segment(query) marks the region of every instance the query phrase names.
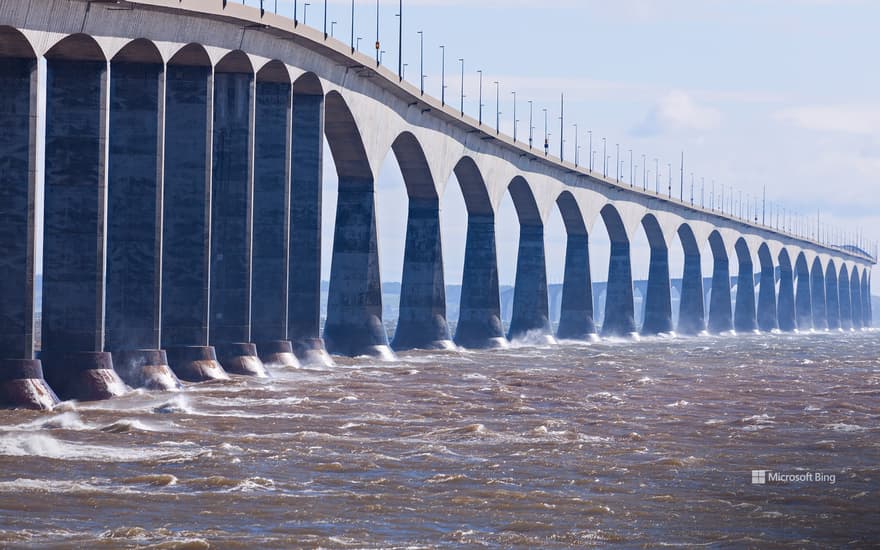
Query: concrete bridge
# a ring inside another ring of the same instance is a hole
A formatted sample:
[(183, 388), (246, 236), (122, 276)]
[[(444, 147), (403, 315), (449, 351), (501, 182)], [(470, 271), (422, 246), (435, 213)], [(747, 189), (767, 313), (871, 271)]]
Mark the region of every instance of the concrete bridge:
[[(602, 334), (860, 328), (871, 319), (869, 294), (872, 257), (856, 248), (823, 244), (617, 183), (506, 137), (416, 89), (349, 46), (281, 16), (221, 0), (31, 0), (0, 0), (0, 373), (5, 405), (45, 407), (62, 398), (95, 399), (117, 395), (128, 385), (157, 388), (237, 374), (261, 374), (265, 364), (328, 361), (328, 354), (388, 356), (393, 349), (504, 346), (508, 339), (535, 332), (550, 341), (543, 225), (554, 208), (561, 213), (568, 236), (558, 337), (588, 338), (595, 333), (588, 236), (596, 223), (605, 224), (612, 244)], [(391, 342), (383, 326), (376, 225), (375, 179), (387, 151), (393, 151), (405, 180), (409, 203), (399, 322)], [(439, 200), (453, 172), (466, 202), (468, 222), (460, 316), (454, 336), (446, 325)], [(519, 247), (511, 322), (505, 328), (501, 322), (495, 239), (495, 212), (509, 192), (519, 219)], [(322, 140), (327, 140), (339, 178), (327, 319), (320, 327)], [(642, 226), (652, 247), (643, 326), (635, 325), (630, 239)], [(677, 234), (685, 252), (678, 327), (672, 326), (668, 249)], [(36, 255), (42, 254), (42, 349), (34, 349)], [(713, 257), (709, 306), (705, 308), (701, 254)], [(731, 297), (731, 276), (737, 276), (735, 304)]]

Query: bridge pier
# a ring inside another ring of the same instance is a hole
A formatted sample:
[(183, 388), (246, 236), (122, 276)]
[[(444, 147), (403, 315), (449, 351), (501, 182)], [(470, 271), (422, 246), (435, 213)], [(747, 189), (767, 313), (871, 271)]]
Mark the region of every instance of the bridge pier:
[(215, 349), (209, 345), (208, 334), (211, 195), (211, 140), (213, 121), (213, 82), (209, 60), (203, 50), (193, 46), (185, 48), (168, 63), (166, 73), (166, 103), (164, 173), (164, 198), (162, 266), (162, 347), (166, 350), (169, 364), (180, 379), (193, 382), (228, 378), (216, 357)]
[(710, 239), (713, 255), (713, 263), (712, 288), (710, 299), (710, 307), (708, 328), (711, 333), (721, 333), (733, 330), (733, 322), (730, 273), (728, 256), (717, 234), (713, 233)]
[(829, 329), (834, 330), (841, 328), (839, 294), (839, 288), (836, 271), (833, 264), (829, 264), (825, 274), (825, 287), (826, 303), (827, 323)]
[(754, 269), (751, 255), (743, 240), (737, 241), (736, 250), (739, 263), (737, 282), (737, 288), (734, 323), (734, 327), (737, 332), (753, 332), (757, 330)]
[(824, 275), (820, 264), (817, 259), (812, 268), (810, 273), (811, 283), (811, 294), (812, 316), (813, 326), (818, 330), (826, 330), (828, 327), (827, 312), (827, 301), (825, 293), (825, 286)]
[(557, 334), (560, 339), (584, 340), (589, 339), (597, 333), (593, 317), (592, 284), (590, 271), (588, 237), (585, 232), (581, 234), (568, 231), (560, 318)]
[(44, 379), (41, 362), (34, 357), (35, 289), (35, 262), (36, 158), (38, 63), (22, 37), (0, 36), (10, 46), (18, 40), (21, 45), (20, 57), (0, 57), (0, 126), (3, 130), (0, 134), (0, 407), (15, 407), (39, 409), (49, 409), (59, 401)]
[(664, 243), (656, 245), (652, 244), (650, 250), (649, 272), (644, 307), (644, 319), (641, 331), (642, 335), (653, 335), (661, 333), (669, 333), (673, 332), (670, 279), (667, 247)]
[(706, 325), (704, 309), (703, 277), (701, 267), (701, 259), (699, 253), (686, 252), (683, 271), (682, 288), (679, 311), (678, 332), (691, 335), (698, 334), (706, 330)]
[(867, 328), (873, 327), (873, 322), (871, 310), (871, 301), (870, 286), (868, 272), (866, 271), (863, 277), (861, 290), (862, 306), (863, 315), (862, 313), (863, 326)]
[(858, 272), (854, 269), (850, 284), (851, 288), (851, 307), (853, 328), (859, 330), (864, 327), (862, 320), (862, 303), (860, 285), (861, 287), (860, 278)]
[(321, 337), (320, 315), (321, 307), (321, 224), (324, 139), (324, 96), (315, 77), (299, 79), (293, 87), (292, 135), (291, 152), (290, 233), (288, 315), (288, 339), (292, 341), (295, 354), (301, 363), (309, 365), (331, 365), (332, 361), (326, 351), (324, 341)]
[(852, 313), (851, 292), (848, 273), (845, 266), (841, 270), (838, 280), (838, 291), (840, 311), (840, 327), (846, 331), (853, 329)]
[[(95, 43), (88, 38), (73, 36), (61, 42), (47, 55), (45, 200), (44, 205), (44, 252), (42, 358), (47, 381), (61, 398), (87, 400), (104, 399), (123, 394), (127, 389), (114, 370), (110, 353), (104, 352), (104, 330), (107, 185), (106, 163), (108, 90), (107, 64)], [(85, 55), (86, 59), (72, 57), (76, 50)]]
[(797, 274), (796, 283), (796, 321), (798, 330), (808, 330), (812, 328), (812, 313), (811, 282), (809, 273), (805, 261), (801, 255), (796, 264), (796, 270)]
[(506, 347), (507, 341), (504, 335), (500, 314), (500, 303), (495, 236), (495, 219), (492, 213), (478, 213), (469, 211), (459, 318), (454, 341), (458, 345), (466, 348), (479, 349)]
[(795, 311), (795, 300), (793, 274), (789, 259), (786, 257), (780, 260), (780, 273), (778, 307), (778, 319), (780, 331), (791, 332), (797, 329)]
[(520, 229), (512, 316), (508, 336), (509, 340), (521, 338), (530, 333), (539, 333), (547, 342), (554, 342), (550, 329), (543, 224), (527, 224), (520, 222)]
[(161, 252), (162, 248), (161, 214), (162, 202), (162, 126), (164, 122), (164, 70), (157, 52), (157, 62), (131, 62), (129, 56), (137, 46), (123, 50), (111, 64), (108, 181), (108, 201), (106, 347), (113, 354), (115, 369), (129, 386), (163, 390), (178, 389), (180, 382), (168, 365), (165, 353), (160, 351)]
[(760, 284), (758, 296), (758, 302), (757, 319), (759, 329), (763, 332), (770, 332), (779, 328), (778, 319), (775, 281), (775, 270), (769, 250), (766, 246), (762, 246), (759, 251), (759, 260), (761, 265)]
[(446, 318), (446, 308), (439, 211), (439, 202), (436, 196), (430, 197), (410, 196), (409, 205), (398, 323), (392, 345), (393, 349), (453, 349)]
[(602, 332), (603, 336), (628, 336), (637, 332), (634, 319), (634, 303), (630, 256), (630, 246), (628, 241), (615, 241), (612, 237), (608, 277), (607, 282), (605, 312)]
[(226, 371), (235, 374), (265, 376), (265, 369), (250, 341), (251, 288), (253, 237), (253, 178), (254, 76), (232, 54), (228, 54), (229, 65), (225, 66), (222, 61), (215, 70), (214, 83), (214, 102), (211, 239), (211, 275), (209, 340), (216, 348), (219, 361)]
[(256, 87), (256, 108), (254, 118), (254, 161), (252, 277), (251, 290), (251, 337), (257, 344), (258, 355), (263, 363), (283, 367), (299, 367), (288, 338), (288, 283), (290, 230), (289, 217), (291, 116), (292, 106), (291, 87), (285, 70), (279, 67), (275, 72), (271, 67), (258, 73)]

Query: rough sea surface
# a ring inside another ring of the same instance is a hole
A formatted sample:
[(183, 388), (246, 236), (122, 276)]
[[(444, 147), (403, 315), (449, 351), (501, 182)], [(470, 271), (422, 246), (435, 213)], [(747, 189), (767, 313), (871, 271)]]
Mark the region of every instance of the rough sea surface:
[[(823, 548), (846, 545), (864, 547), (880, 543), (880, 332), (779, 335), (706, 336), (534, 347), (523, 345), (504, 351), (402, 354), (397, 362), (379, 363), (365, 358), (341, 361), (327, 370), (271, 370), (272, 377), (188, 386), (180, 394), (134, 392), (122, 398), (100, 403), (66, 403), (53, 412), (0, 411), (0, 546), (115, 547), (126, 546), (256, 548), (293, 547), (360, 548), (421, 548), (454, 547), (523, 548), (682, 546)], [(752, 470), (835, 475), (835, 481), (752, 484)]]

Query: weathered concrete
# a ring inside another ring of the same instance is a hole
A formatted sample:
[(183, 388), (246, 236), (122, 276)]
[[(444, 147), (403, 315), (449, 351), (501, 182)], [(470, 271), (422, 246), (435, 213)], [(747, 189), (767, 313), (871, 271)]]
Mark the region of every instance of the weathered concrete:
[(795, 301), (793, 272), (791, 263), (787, 252), (783, 251), (780, 255), (780, 277), (779, 281), (778, 316), (778, 322), (780, 330), (788, 332), (794, 331), (797, 328), (795, 310)]
[(172, 390), (179, 389), (181, 385), (179, 380), (168, 364), (167, 354), (163, 351), (150, 349), (151, 350), (127, 350), (113, 353), (114, 368), (125, 383), (132, 387), (154, 390)]
[(713, 264), (712, 287), (710, 299), (710, 308), (708, 328), (711, 333), (721, 333), (733, 330), (733, 321), (730, 272), (729, 267), (729, 257), (720, 236), (715, 231), (709, 238), (713, 257)]
[(692, 335), (701, 333), (706, 330), (703, 281), (700, 251), (692, 232), (687, 226), (681, 226), (678, 231), (685, 255), (682, 279), (682, 288), (680, 298), (678, 333)]
[(858, 330), (863, 328), (862, 313), (861, 286), (859, 274), (854, 268), (850, 282), (851, 302), (852, 324), (854, 329)]
[(825, 278), (826, 311), (828, 328), (834, 330), (841, 328), (839, 293), (839, 288), (836, 269), (834, 263), (830, 262), (826, 270)]
[(31, 359), (0, 359), (0, 408), (23, 408), (45, 410), (53, 408), (59, 401), (57, 396), (44, 380), (40, 361)]
[(768, 332), (779, 328), (777, 311), (777, 307), (775, 279), (775, 270), (769, 248), (764, 244), (759, 249), (759, 260), (761, 268), (757, 316), (758, 326), (761, 331)]
[(673, 332), (671, 301), (671, 293), (669, 272), (668, 251), (665, 246), (651, 247), (650, 253), (649, 270), (646, 298), (644, 304), (644, 320), (641, 333), (648, 335)]
[[(256, 96), (254, 163), (252, 285), (251, 290), (251, 338), (257, 342), (260, 357), (279, 366), (296, 367), (300, 364), (292, 354), (278, 354), (269, 342), (282, 342), (288, 338), (288, 284), (290, 228), (290, 154), (292, 97), (290, 83), (271, 80), (262, 80), (258, 77)], [(263, 78), (270, 78), (275, 73), (267, 72)], [(279, 363), (283, 359), (287, 364)]]
[(480, 215), (469, 212), (463, 275), (463, 281), (459, 317), (454, 343), (464, 347), (476, 349), (503, 347), (507, 345), (500, 316), (500, 301), (496, 253), (495, 228), (495, 220), (492, 214)]
[[(211, 68), (200, 64), (177, 64), (173, 58), (166, 70), (166, 101), (162, 285), (162, 332), (162, 348), (166, 349), (170, 366), (181, 380), (194, 381), (227, 378), (216, 358), (215, 350), (208, 347), (209, 271), (211, 192), (210, 183), (213, 98)], [(182, 62), (208, 62), (202, 49), (192, 48), (189, 56), (180, 58)]]
[(825, 292), (825, 285), (824, 276), (821, 264), (817, 258), (814, 262), (812, 267), (810, 276), (811, 280), (811, 299), (813, 327), (819, 330), (824, 330), (828, 328), (827, 309), (827, 302)]
[(313, 87), (302, 90), (294, 85), (292, 136), (292, 178), (290, 198), (291, 233), (289, 263), (288, 338), (294, 343), (294, 351), (300, 361), (306, 364), (330, 364), (320, 332), (321, 254), (321, 220), (324, 116), (324, 97), (313, 75), (311, 79), (301, 79), (300, 86), (313, 82)]
[(864, 327), (873, 327), (873, 322), (871, 310), (871, 304), (870, 285), (867, 271), (865, 271), (862, 277), (861, 295), (862, 301), (862, 321)]
[(739, 332), (752, 332), (758, 330), (755, 294), (754, 266), (750, 252), (744, 240), (740, 239), (735, 246), (739, 265), (738, 270), (734, 325), (735, 330)]
[(530, 333), (541, 334), (548, 338), (550, 333), (549, 312), (544, 245), (544, 233), (542, 225), (528, 225), (521, 223), (517, 261), (513, 308), (513, 312), (507, 339), (512, 340), (526, 336)]
[(798, 330), (809, 330), (813, 328), (812, 319), (812, 311), (811, 282), (808, 268), (803, 255), (800, 255), (795, 265), (796, 276), (796, 322)]
[(95, 45), (84, 38), (74, 38), (67, 44), (84, 48), (91, 55), (89, 60), (68, 60), (69, 52), (80, 48), (65, 49), (64, 44), (59, 45), (47, 61), (46, 155), (44, 218), (44, 259), (42, 331), (43, 352), (41, 357), (47, 381), (61, 398), (87, 400), (107, 398), (124, 393), (125, 386), (113, 370), (110, 354), (104, 352), (104, 298), (106, 239), (105, 225), (106, 201), (107, 62), (99, 59)]
[(853, 322), (851, 296), (851, 289), (849, 279), (848, 270), (844, 264), (841, 269), (838, 279), (838, 290), (840, 313), (840, 325), (843, 330), (851, 330), (853, 327)]
[(590, 271), (588, 237), (586, 233), (580, 234), (569, 231), (567, 239), (560, 317), (557, 336), (561, 339), (583, 340), (597, 335), (593, 317), (592, 284)]

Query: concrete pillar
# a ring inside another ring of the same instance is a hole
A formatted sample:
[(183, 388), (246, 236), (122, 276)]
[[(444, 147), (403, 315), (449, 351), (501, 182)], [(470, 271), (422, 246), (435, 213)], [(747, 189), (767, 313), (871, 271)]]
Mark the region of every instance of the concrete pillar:
[(249, 353), (254, 349), (246, 345), (250, 340), (252, 245), (253, 156), (254, 78), (250, 73), (216, 72), (214, 78), (214, 103), (211, 237), (211, 278), (209, 340), (216, 348), (220, 362), (226, 371), (237, 374), (265, 376), (264, 368), (258, 357)]
[(793, 276), (790, 266), (782, 264), (780, 268), (779, 297), (777, 306), (779, 327), (782, 331), (790, 332), (797, 329), (795, 313), (795, 302)]
[(758, 326), (761, 331), (768, 332), (775, 330), (779, 328), (778, 319), (775, 280), (775, 270), (771, 260), (770, 262), (762, 262), (761, 269), (757, 316)]
[(108, 398), (125, 392), (125, 386), (113, 369), (111, 355), (104, 351), (104, 332), (107, 184), (106, 161), (107, 104), (108, 98), (107, 63), (103, 61), (75, 61), (52, 58), (47, 61), (46, 154), (44, 221), (44, 251), (42, 357), (47, 380), (60, 397), (87, 400)]
[(861, 289), (862, 307), (862, 319), (864, 327), (873, 327), (873, 322), (871, 313), (871, 309), (870, 300), (871, 302), (870, 288), (867, 273), (863, 278)]
[(593, 316), (592, 283), (591, 279), (589, 257), (588, 234), (581, 234), (569, 233), (567, 239), (560, 319), (558, 328), (557, 337), (564, 339), (581, 340), (591, 338), (596, 332)]
[(644, 306), (644, 320), (641, 334), (651, 335), (661, 333), (673, 332), (671, 297), (668, 256), (668, 249), (664, 246), (651, 247), (648, 279), (646, 296)]
[(166, 74), (166, 109), (165, 130), (162, 280), (162, 347), (167, 350), (169, 364), (180, 379), (194, 382), (228, 377), (217, 360), (214, 348), (208, 345), (209, 271), (211, 192), (211, 144), (213, 100), (211, 68), (206, 66), (187, 66), (168, 64)]
[(824, 330), (828, 328), (827, 311), (824, 276), (820, 265), (816, 263), (811, 271), (811, 293), (812, 315), (813, 326), (818, 330)]
[(757, 325), (754, 274), (753, 263), (749, 255), (745, 254), (739, 258), (739, 268), (737, 282), (737, 291), (735, 309), (734, 327), (737, 332), (752, 332), (758, 329)]
[(701, 259), (699, 254), (690, 254), (686, 253), (685, 257), (682, 281), (682, 288), (679, 311), (678, 332), (684, 334), (698, 334), (706, 330), (704, 307), (703, 278), (701, 268)]
[(503, 347), (507, 345), (500, 316), (500, 301), (495, 236), (495, 222), (494, 215), (469, 213), (459, 318), (454, 342), (462, 347), (476, 349)]
[(446, 303), (439, 212), (439, 202), (436, 197), (426, 198), (410, 197), (409, 204), (398, 323), (393, 342), (394, 349), (453, 349), (446, 318)]
[(348, 356), (368, 355), (382, 357), (392, 357), (386, 331), (382, 321), (382, 300), (375, 215), (375, 202), (374, 183), (371, 175), (358, 179), (340, 176), (339, 182), (330, 287), (324, 337), (328, 352)]
[(838, 287), (839, 289), (840, 323), (842, 329), (849, 330), (853, 328), (853, 323), (851, 297), (851, 292), (848, 273), (844, 270), (839, 277)]
[(834, 330), (840, 328), (840, 316), (839, 287), (837, 281), (836, 273), (832, 264), (827, 271), (826, 269), (825, 280), (826, 312), (827, 316), (827, 322), (828, 328)]
[(114, 354), (115, 368), (126, 383), (133, 387), (171, 390), (181, 385), (168, 365), (160, 347), (161, 256), (162, 244), (161, 216), (162, 202), (162, 163), (164, 107), (164, 72), (161, 64), (119, 62), (111, 64), (108, 181), (108, 200), (106, 348)]
[(291, 230), (289, 262), (288, 338), (293, 342), (295, 352), (300, 361), (311, 364), (330, 364), (320, 333), (321, 283), (321, 220), (324, 123), (324, 95), (295, 93), (293, 97), (292, 150), (292, 186), (290, 196)]
[(546, 340), (552, 342), (549, 314), (543, 225), (531, 225), (521, 224), (518, 252), (512, 316), (508, 336), (510, 340), (525, 336), (530, 332), (540, 333)]
[(606, 297), (604, 321), (601, 333), (606, 336), (627, 336), (637, 331), (634, 319), (634, 303), (630, 256), (630, 246), (628, 241), (612, 241)]
[(256, 88), (253, 212), (253, 246), (251, 302), (251, 338), (256, 342), (260, 358), (265, 363), (283, 367), (295, 367), (299, 365), (288, 339), (288, 272), (290, 264), (289, 251), (290, 166), (291, 116), (291, 85), (286, 82), (257, 81)]
[(720, 257), (716, 254), (713, 261), (712, 289), (710, 299), (710, 308), (708, 328), (710, 332), (717, 333), (727, 332), (733, 330), (733, 321), (729, 261), (727, 257)]
[(809, 330), (813, 327), (812, 322), (811, 282), (808, 272), (804, 269), (798, 269), (798, 274), (796, 282), (796, 316), (797, 328), (800, 330)]
[(38, 124), (37, 114), (38, 65), (35, 59), (0, 57), (0, 126), (3, 130), (0, 134), (0, 407), (13, 407), (49, 409), (57, 402), (57, 398), (43, 378), (41, 361), (34, 359), (35, 285), (36, 136)]
[(853, 328), (857, 330), (863, 328), (862, 317), (862, 305), (860, 285), (860, 279), (857, 272), (854, 270), (851, 279), (851, 307)]

